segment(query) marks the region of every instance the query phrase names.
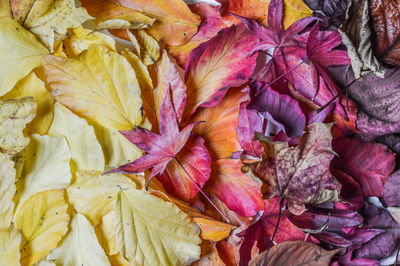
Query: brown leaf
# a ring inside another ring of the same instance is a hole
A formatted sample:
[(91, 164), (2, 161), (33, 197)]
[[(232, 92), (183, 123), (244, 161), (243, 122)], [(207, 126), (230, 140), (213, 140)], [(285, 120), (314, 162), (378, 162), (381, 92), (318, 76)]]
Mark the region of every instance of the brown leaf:
[(250, 266), (277, 266), (283, 265), (298, 266), (302, 265), (313, 266), (320, 266), (329, 265), (330, 261), (332, 257), (338, 250), (327, 251), (323, 249), (315, 244), (309, 242), (297, 241), (284, 242), (272, 247), (269, 252), (266, 258), (267, 251), (265, 251), (255, 258), (250, 264)]
[(400, 14), (399, 10), (400, 0), (370, 0), (370, 13), (372, 18), (373, 24), (372, 22), (376, 35), (376, 44), (378, 48), (378, 55), (381, 56), (384, 62), (393, 65), (400, 66), (400, 44), (399, 40), (400, 36)]
[(335, 153), (331, 147), (331, 142), (332, 138), (331, 131), (332, 124), (315, 123), (308, 126), (306, 132), (300, 139), (300, 144), (296, 147), (289, 147), (287, 143), (278, 143), (264, 142), (264, 151), (263, 160), (253, 165), (252, 169), (253, 174), (264, 180), (270, 187), (270, 196), (281, 195), (288, 201), (288, 207), (291, 212), (298, 215), (304, 212), (305, 208), (304, 204), (309, 200), (318, 199), (318, 203), (323, 198), (331, 200), (331, 197), (325, 197), (315, 196), (320, 187), (331, 190), (338, 190), (338, 185), (334, 182), (329, 170), (329, 165)]

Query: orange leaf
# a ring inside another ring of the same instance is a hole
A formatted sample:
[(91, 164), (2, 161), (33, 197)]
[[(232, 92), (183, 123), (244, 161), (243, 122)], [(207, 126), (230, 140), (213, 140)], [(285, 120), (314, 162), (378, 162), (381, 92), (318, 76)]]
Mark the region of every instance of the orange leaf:
[(152, 27), (148, 29), (148, 33), (160, 41), (164, 41), (167, 45), (182, 45), (191, 39), (196, 34), (200, 21), (200, 17), (197, 15), (191, 12), (187, 5), (181, 0), (146, 0), (142, 1), (138, 0), (82, 0), (82, 5), (88, 10), (89, 14), (99, 19), (105, 20), (132, 13), (145, 16), (156, 19)]
[(240, 86), (247, 82), (248, 78), (253, 72), (256, 62), (256, 54), (250, 56), (250, 52), (258, 41), (245, 27), (242, 23), (238, 25), (226, 28), (221, 31), (214, 37), (208, 41), (201, 44), (191, 52), (188, 61), (185, 72), (185, 77), (187, 89), (187, 102), (184, 114), (184, 119), (189, 117), (199, 107), (210, 107), (214, 106), (220, 102), (226, 93), (228, 88)]
[(194, 132), (199, 135), (205, 140), (205, 144), (208, 149), (212, 159), (214, 160), (228, 158), (235, 152), (240, 151), (240, 145), (237, 139), (236, 129), (238, 125), (239, 112), (240, 104), (250, 99), (246, 91), (241, 91), (240, 89), (234, 88), (229, 91), (221, 102), (215, 106), (210, 108), (200, 108), (192, 117), (190, 121), (192, 123), (194, 122), (205, 121), (204, 123), (200, 123), (195, 127)]

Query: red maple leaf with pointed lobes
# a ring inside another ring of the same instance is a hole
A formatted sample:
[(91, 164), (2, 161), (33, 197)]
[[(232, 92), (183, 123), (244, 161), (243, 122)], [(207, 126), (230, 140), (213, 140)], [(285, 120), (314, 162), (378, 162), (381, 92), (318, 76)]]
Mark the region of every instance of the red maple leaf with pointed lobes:
[(127, 139), (138, 147), (146, 152), (146, 154), (132, 162), (110, 171), (108, 172), (139, 173), (151, 168), (152, 168), (149, 178), (148, 183), (155, 175), (162, 174), (171, 160), (175, 158), (176, 154), (183, 148), (189, 137), (193, 128), (197, 123), (193, 123), (189, 124), (179, 132), (176, 112), (171, 101), (170, 88), (169, 88), (160, 109), (160, 135), (154, 133), (146, 129), (140, 127), (136, 127), (129, 131), (120, 131)]

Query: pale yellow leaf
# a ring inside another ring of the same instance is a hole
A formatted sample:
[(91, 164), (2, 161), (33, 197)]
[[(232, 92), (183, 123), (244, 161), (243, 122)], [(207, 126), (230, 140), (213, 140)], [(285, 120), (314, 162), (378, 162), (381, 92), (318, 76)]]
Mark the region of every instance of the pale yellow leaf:
[(109, 129), (101, 126), (95, 126), (96, 134), (101, 145), (102, 146), (106, 161), (106, 165), (105, 170), (107, 171), (133, 161), (137, 159), (143, 155), (143, 151), (141, 150), (128, 140), (116, 130)]
[(138, 81), (141, 89), (143, 90), (152, 89), (153, 87), (152, 81), (150, 75), (150, 74), (146, 66), (142, 62), (139, 57), (127, 49), (125, 49), (123, 55), (129, 62), (133, 68), (135, 72)]
[(92, 45), (100, 45), (105, 47), (110, 50), (115, 51), (115, 42), (113, 38), (108, 35), (104, 34), (100, 32), (94, 32), (91, 30), (86, 29), (80, 26), (72, 29), (68, 29), (68, 38), (64, 40), (64, 45), (69, 56), (72, 57), (76, 56), (85, 50), (86, 50)]
[(14, 88), (8, 93), (1, 98), (4, 99), (15, 99), (30, 96), (37, 102), (37, 109), (35, 118), (27, 125), (28, 133), (30, 134), (37, 133), (42, 135), (46, 134), (48, 130), (53, 119), (53, 109), (54, 101), (50, 93), (46, 88), (43, 82), (38, 78), (34, 72), (31, 72), (28, 76), (18, 82)]
[(97, 240), (95, 232), (90, 222), (86, 219), (84, 215), (77, 213), (73, 218), (71, 222), (71, 228), (61, 245), (57, 248), (51, 251), (48, 257), (48, 261), (55, 261), (56, 265), (71, 266), (75, 266), (79, 265), (88, 266), (92, 265), (97, 266), (110, 265), (107, 256)]
[(102, 149), (96, 137), (93, 127), (89, 125), (85, 119), (81, 118), (74, 114), (60, 103), (56, 103), (54, 107), (54, 118), (48, 133), (51, 136), (62, 136), (66, 138), (72, 153), (72, 159), (76, 164), (78, 170), (95, 170), (104, 171), (105, 161)]
[(67, 143), (64, 137), (58, 137), (42, 136), (35, 134), (31, 136), (31, 142), (25, 154), (25, 161), (24, 165), (23, 176), (17, 184), (20, 192), (18, 207), (31, 196), (35, 194), (46, 190), (67, 188), (71, 180), (71, 176), (69, 163), (71, 158), (71, 153)]
[(87, 50), (81, 53), (78, 57), (71, 59), (65, 59), (53, 56), (48, 56), (44, 58), (44, 65), (48, 83), (53, 89), (52, 94), (56, 100), (60, 102), (77, 114), (81, 116), (96, 122), (108, 128), (118, 130), (130, 130), (136, 125), (140, 124), (142, 120), (142, 101), (140, 95), (140, 88), (134, 72), (128, 61), (122, 56), (115, 52), (107, 51), (106, 48), (99, 46), (90, 46)]
[(1, 18), (0, 21), (0, 97), (11, 90), (18, 81), (26, 76), (33, 69), (42, 65), (42, 57), (50, 52), (36, 39), (34, 35), (25, 29), (16, 21), (10, 18)]
[(121, 253), (133, 265), (186, 265), (198, 259), (200, 255), (200, 246), (199, 229), (185, 213), (171, 203), (163, 200), (144, 191), (133, 189), (128, 189), (119, 191), (115, 207), (114, 225), (116, 232), (117, 243)]
[(25, 137), (23, 133), (23, 129), (25, 128), (26, 124), (30, 122), (34, 117), (36, 113), (37, 105), (33, 98), (29, 97), (27, 97), (17, 100), (0, 100), (0, 151), (10, 155), (15, 155), (27, 146), (29, 142), (29, 138)]
[(26, 19), (23, 25), (29, 30), (38, 36), (41, 41), (52, 51), (55, 40), (63, 39), (67, 32), (67, 29), (77, 27), (87, 20), (92, 19), (83, 7), (75, 8), (75, 0), (54, 0), (51, 4), (42, 14), (35, 16), (29, 16), (29, 19)]
[(143, 30), (139, 30), (134, 32), (134, 34), (128, 31), (128, 35), (132, 42), (136, 48), (136, 49), (140, 48), (141, 49), (137, 51), (142, 61), (145, 65), (150, 65), (156, 62), (160, 56), (160, 47), (157, 41)]
[(57, 247), (57, 244), (68, 231), (69, 216), (67, 213), (68, 205), (64, 199), (64, 190), (48, 190), (34, 195), (24, 202), (16, 215), (15, 223), (17, 228), (22, 232), (23, 238), (20, 250), (21, 250), (21, 265), (32, 265), (39, 261), (53, 249)]
[(45, 259), (43, 259), (34, 266), (55, 266), (57, 265), (53, 262), (48, 261)]
[(142, 29), (147, 28), (152, 25), (155, 20), (147, 17), (145, 21), (141, 20), (135, 20), (137, 19), (129, 20), (129, 17), (125, 16), (131, 14), (127, 14), (124, 16), (120, 16), (110, 19), (99, 22), (97, 26), (98, 29)]
[(12, 200), (16, 192), (15, 180), (16, 178), (16, 171), (14, 167), (14, 162), (8, 158), (4, 153), (0, 153), (0, 218), (1, 216), (0, 223), (0, 230), (9, 228), (12, 220), (14, 204), (13, 200)]
[(101, 222), (96, 228), (96, 233), (100, 243), (108, 255), (114, 255), (119, 254), (119, 250), (116, 242), (115, 231), (113, 221), (114, 214), (112, 210), (110, 212), (102, 217), (102, 221)]
[(389, 211), (391, 215), (398, 224), (400, 225), (400, 208), (398, 207), (388, 207), (387, 210)]
[(13, 225), (6, 229), (0, 229), (0, 261), (2, 265), (9, 266), (20, 265), (20, 246), (22, 238), (20, 231), (16, 230)]
[(114, 208), (116, 196), (121, 189), (125, 189), (135, 187), (135, 183), (127, 177), (123, 175), (114, 173), (104, 175), (99, 171), (80, 171), (76, 173), (76, 181), (67, 189), (69, 201), (78, 212), (87, 216), (94, 226), (101, 222), (103, 216), (110, 212)]

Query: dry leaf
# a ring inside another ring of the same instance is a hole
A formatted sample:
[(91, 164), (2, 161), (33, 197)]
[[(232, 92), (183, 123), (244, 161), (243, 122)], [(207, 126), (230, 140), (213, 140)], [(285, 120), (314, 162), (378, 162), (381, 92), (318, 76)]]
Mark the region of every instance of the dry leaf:
[(23, 130), (28, 122), (29, 123), (34, 117), (36, 113), (37, 103), (30, 97), (26, 97), (18, 100), (0, 100), (0, 151), (10, 155), (15, 155), (26, 147), (29, 142), (29, 138), (24, 137)]
[(186, 265), (198, 259), (200, 255), (200, 249), (199, 245), (201, 241), (198, 235), (200, 230), (191, 222), (190, 218), (179, 209), (172, 204), (145, 192), (134, 189), (127, 190), (121, 190), (118, 195), (115, 207), (114, 225), (116, 230), (117, 242), (122, 255), (130, 261), (131, 265), (139, 264), (142, 265)]
[(95, 266), (111, 265), (104, 251), (97, 240), (94, 229), (90, 223), (83, 214), (76, 213), (72, 219), (71, 224), (71, 228), (60, 246), (50, 252), (47, 260), (53, 261), (58, 265), (72, 266), (79, 265), (97, 265)]
[(100, 223), (103, 216), (113, 210), (115, 203), (116, 196), (121, 189), (135, 188), (134, 182), (126, 176), (119, 174), (113, 174), (102, 175), (102, 172), (96, 171), (80, 171), (76, 173), (76, 180), (67, 190), (69, 201), (78, 212), (85, 215), (91, 222), (95, 226)]
[(20, 251), (20, 247), (22, 240), (22, 236), (20, 232), (12, 226), (7, 229), (0, 229), (0, 260), (2, 264), (7, 265), (20, 265), (20, 259), (21, 255)]
[(19, 195), (19, 200), (17, 209), (31, 196), (39, 192), (54, 189), (66, 188), (70, 183), (71, 178), (70, 165), (71, 153), (66, 140), (62, 137), (56, 137), (42, 136), (34, 134), (25, 154), (25, 161), (24, 165), (23, 176), (17, 184)]
[(14, 167), (14, 162), (8, 158), (4, 153), (0, 153), (0, 218), (1, 216), (0, 225), (0, 230), (5, 230), (9, 228), (11, 224), (13, 213), (14, 205), (13, 198), (16, 192), (15, 182), (16, 176), (16, 171)]
[(140, 97), (140, 89), (133, 70), (129, 63), (124, 57), (101, 46), (91, 46), (77, 57), (72, 59), (65, 59), (53, 56), (47, 56), (44, 60), (44, 65), (48, 82), (52, 89), (52, 94), (55, 99), (82, 117), (92, 120), (107, 128), (119, 130), (130, 130), (136, 125), (140, 124), (142, 120), (142, 101)]
[(15, 218), (16, 228), (20, 230), (23, 236), (21, 247), (21, 265), (32, 265), (40, 260), (56, 247), (58, 243), (68, 230), (69, 216), (67, 213), (68, 204), (64, 201), (64, 190), (48, 190), (34, 195), (24, 202), (17, 213)]
[(34, 72), (31, 72), (28, 76), (18, 82), (14, 88), (0, 99), (16, 99), (26, 97), (32, 97), (37, 103), (37, 109), (35, 118), (27, 125), (27, 132), (30, 134), (37, 133), (42, 135), (46, 134), (48, 130), (53, 119), (53, 109), (54, 101), (49, 91), (47, 90), (43, 81), (38, 78)]
[(1, 18), (0, 23), (0, 97), (11, 90), (18, 81), (26, 76), (33, 69), (42, 65), (42, 57), (48, 54), (48, 50), (37, 40), (34, 35), (26, 30), (16, 21), (10, 18)]
[(69, 145), (72, 155), (72, 159), (77, 166), (77, 170), (96, 170), (103, 171), (105, 166), (105, 161), (102, 149), (96, 137), (93, 127), (89, 125), (86, 120), (79, 117), (65, 107), (58, 103), (56, 103), (54, 107), (54, 118), (48, 133), (51, 136), (57, 137), (61, 136), (65, 137)]

